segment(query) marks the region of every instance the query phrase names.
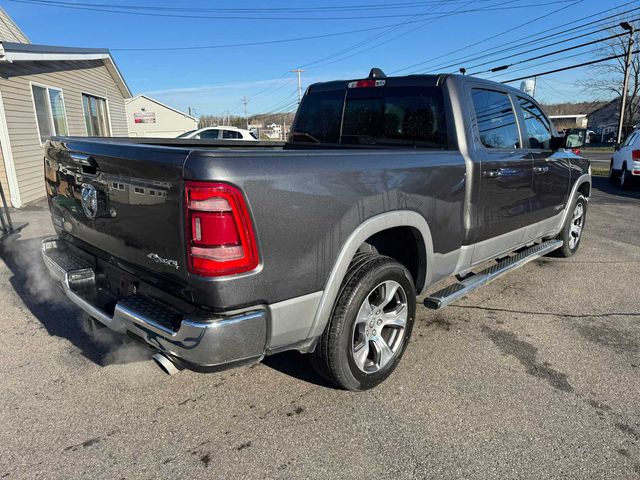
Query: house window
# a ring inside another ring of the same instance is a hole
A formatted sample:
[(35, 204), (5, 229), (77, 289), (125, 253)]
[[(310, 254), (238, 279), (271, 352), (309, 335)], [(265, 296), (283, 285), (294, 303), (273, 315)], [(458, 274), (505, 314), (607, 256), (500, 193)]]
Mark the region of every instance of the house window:
[(134, 192), (135, 194), (139, 194), (143, 195), (145, 192), (144, 188), (138, 187), (134, 187)]
[(67, 135), (68, 132), (63, 95), (61, 90), (53, 88), (32, 85), (32, 92), (40, 141), (42, 144), (50, 137), (56, 135)]
[(82, 94), (83, 105), (85, 121), (88, 135), (91, 136), (110, 136), (110, 132), (108, 118), (106, 99), (86, 94)]

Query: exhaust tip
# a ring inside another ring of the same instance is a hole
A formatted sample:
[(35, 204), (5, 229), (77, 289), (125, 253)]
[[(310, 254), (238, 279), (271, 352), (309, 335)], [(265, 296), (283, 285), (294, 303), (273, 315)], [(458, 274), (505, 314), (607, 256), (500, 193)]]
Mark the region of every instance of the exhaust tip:
[(161, 353), (155, 353), (152, 358), (161, 370), (170, 376), (174, 375), (180, 371), (180, 370), (168, 357)]

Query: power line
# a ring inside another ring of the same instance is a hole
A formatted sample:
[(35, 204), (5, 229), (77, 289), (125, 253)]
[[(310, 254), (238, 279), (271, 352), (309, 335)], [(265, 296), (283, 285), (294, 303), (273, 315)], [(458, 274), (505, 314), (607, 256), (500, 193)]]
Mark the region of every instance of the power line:
[[(388, 39), (380, 39), (383, 37), (411, 23), (415, 16), (404, 23), (387, 30), (378, 35), (371, 36), (354, 45), (348, 47), (321, 59), (304, 65), (305, 66), (313, 66), (316, 68), (328, 65), (351, 58), (357, 55), (370, 51), (379, 46), (386, 44), (390, 41), (406, 35), (414, 31), (445, 17), (453, 16), (453, 14), (443, 14), (430, 20), (424, 21), (414, 28), (402, 33)], [(431, 12), (446, 2), (442, 0), (440, 4), (432, 8)], [(355, 52), (352, 50), (363, 46), (367, 46), (365, 48)], [(337, 59), (342, 53), (351, 52), (347, 55)], [(461, 8), (474, 2), (472, 1), (463, 4)], [(511, 3), (518, 0), (511, 0), (501, 4)], [(374, 40), (378, 41), (372, 45), (368, 42)]]
[(283, 99), (282, 99), (272, 106), (267, 109), (265, 109), (266, 112), (270, 112), (279, 109), (283, 105), (287, 104), (292, 98), (296, 96), (297, 92), (297, 87), (296, 89)]
[[(162, 47), (140, 48), (110, 48), (111, 51), (129, 51), (133, 52), (142, 51), (174, 51), (199, 50), (229, 48), (235, 48), (239, 47), (269, 45), (284, 43), (289, 43), (308, 40), (313, 40), (331, 37), (348, 35), (386, 29), (392, 26), (403, 25), (407, 23), (419, 23), (426, 20), (414, 20), (416, 21), (398, 23), (360, 29), (349, 30), (347, 31), (298, 37), (286, 39), (271, 40), (254, 42), (248, 42), (229, 44), (210, 45), (177, 47)], [(10, 0), (13, 1), (20, 1), (18, 0)]]
[[(315, 67), (323, 66), (323, 62), (330, 60), (344, 53), (354, 51), (352, 50), (367, 44), (374, 39), (378, 40), (388, 34), (413, 22), (411, 21), (416, 19), (416, 15), (408, 20), (399, 24), (394, 25), (382, 32), (366, 38), (354, 44), (348, 46), (334, 53), (300, 66), (305, 67), (317, 66)], [(445, 3), (445, 0), (440, 0), (437, 5), (434, 6), (430, 9), (423, 11), (426, 12), (433, 11)]]
[(513, 66), (533, 61), (551, 56), (556, 55), (581, 48), (627, 35), (626, 33), (621, 33), (604, 38), (595, 40), (577, 45), (546, 53), (522, 60), (514, 62), (510, 64), (496, 67), (484, 71), (469, 73), (469, 75), (479, 75), (485, 73), (490, 73), (504, 70)]
[[(614, 8), (621, 8), (631, 5), (637, 5), (637, 0), (633, 0), (628, 2), (614, 7), (610, 7), (603, 11), (577, 19), (573, 21), (532, 34), (514, 40), (510, 43), (526, 40), (530, 40), (518, 46), (511, 46), (493, 53), (473, 54), (468, 54), (455, 60), (456, 63), (431, 68), (431, 70), (440, 69), (444, 70), (461, 64), (462, 62), (479, 60), (490, 56), (524, 46), (547, 40), (549, 38), (533, 40), (531, 39), (559, 29), (564, 31), (553, 34), (553, 36), (559, 36), (566, 35), (567, 32), (584, 30), (587, 26), (603, 22), (630, 12), (640, 10), (640, 8), (633, 8), (625, 12), (619, 13), (584, 24), (583, 21), (594, 17), (598, 17), (609, 12)], [(455, 54), (491, 40), (517, 29), (557, 13), (562, 9), (553, 11), (522, 24), (478, 41), (471, 43), (429, 59), (391, 72), (396, 73), (433, 63), (442, 58)], [(567, 29), (568, 26), (581, 22), (581, 26)]]
[(271, 90), (278, 85), (278, 87), (274, 90), (278, 90), (282, 88), (291, 80), (289, 76), (289, 71), (281, 77), (275, 80), (268, 86), (252, 96), (250, 98), (254, 99), (258, 97)]
[[(320, 21), (353, 20), (397, 18), (405, 18), (415, 16), (430, 16), (432, 13), (416, 14), (399, 14), (344, 16), (329, 16), (313, 17), (291, 16), (282, 17), (268, 16), (230, 15), (206, 15), (200, 14), (196, 15), (172, 13), (159, 13), (155, 11), (145, 11), (127, 10), (127, 6), (108, 4), (104, 7), (98, 7), (94, 4), (83, 4), (59, 1), (41, 0), (9, 0), (13, 2), (51, 7), (122, 14), (128, 15), (158, 17), (179, 18), (226, 20), (249, 20)], [(514, 7), (476, 8), (463, 11), (460, 13), (466, 13), (482, 11), (503, 10), (517, 8), (529, 8), (562, 3), (567, 3), (572, 0), (552, 0), (545, 3), (537, 3), (521, 5)]]
[[(524, 80), (533, 77), (537, 77), (547, 75), (564, 71), (583, 67), (599, 63), (624, 57), (628, 54), (625, 53), (620, 55), (615, 55), (604, 58), (569, 66), (530, 75), (509, 80), (503, 81), (500, 83), (511, 83), (517, 81)], [(632, 56), (633, 55), (640, 53), (640, 49), (632, 52)]]
[[(478, 64), (472, 65), (467, 68), (466, 66), (467, 70), (478, 67), (483, 66), (503, 60), (516, 57), (522, 55), (533, 52), (543, 50), (550, 47), (555, 46), (559, 43), (557, 41), (555, 42), (533, 48), (495, 59)], [(618, 25), (616, 24), (614, 25), (610, 25), (600, 29), (592, 31), (563, 40), (563, 42), (570, 42), (574, 40), (582, 38), (591, 36), (598, 33), (609, 30), (614, 26)], [(635, 21), (640, 19), (640, 17), (635, 18), (629, 21)], [(519, 47), (513, 47), (517, 49)], [(505, 49), (508, 50), (513, 50), (511, 49)]]
[[(251, 12), (319, 12), (342, 11), (385, 10), (404, 8), (420, 8), (424, 6), (432, 5), (443, 2), (440, 0), (431, 0), (429, 1), (375, 4), (363, 5), (355, 5), (312, 7), (289, 7), (251, 8)], [(44, 3), (55, 3), (76, 6), (84, 6), (98, 8), (113, 8), (131, 10), (142, 10), (184, 12), (237, 12), (239, 8), (221, 8), (185, 7), (187, 8), (176, 7), (137, 5), (124, 5), (97, 3), (53, 1), (39, 0)], [(466, 0), (448, 0), (448, 4), (464, 3)], [(477, 2), (487, 2), (492, 0), (474, 0)]]

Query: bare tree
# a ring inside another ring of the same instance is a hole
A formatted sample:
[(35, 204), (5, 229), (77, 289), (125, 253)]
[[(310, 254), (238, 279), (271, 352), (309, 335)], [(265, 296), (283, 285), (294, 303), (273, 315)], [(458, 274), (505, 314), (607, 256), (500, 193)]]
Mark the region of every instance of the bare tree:
[[(593, 65), (588, 72), (588, 78), (577, 83), (583, 91), (598, 97), (613, 97), (620, 100), (623, 94), (622, 90), (629, 37), (628, 34), (604, 41), (599, 48), (594, 50), (594, 57), (601, 58), (620, 55), (619, 58), (606, 63)], [(640, 55), (636, 54), (632, 57), (629, 80), (629, 86), (626, 106), (624, 115), (623, 134), (628, 134), (639, 120), (640, 114)], [(605, 38), (621, 33), (621, 28), (615, 28), (607, 31)], [(638, 30), (640, 30), (640, 23), (636, 22), (636, 36), (634, 50), (638, 48)]]

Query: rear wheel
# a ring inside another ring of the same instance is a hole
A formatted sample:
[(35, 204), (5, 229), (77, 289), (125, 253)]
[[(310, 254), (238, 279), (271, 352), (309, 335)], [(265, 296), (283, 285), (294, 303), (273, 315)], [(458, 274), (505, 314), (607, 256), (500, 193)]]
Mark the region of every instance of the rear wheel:
[(583, 230), (586, 222), (587, 204), (587, 200), (583, 195), (579, 195), (573, 203), (569, 210), (565, 223), (557, 238), (563, 241), (563, 246), (551, 253), (555, 256), (564, 257), (571, 257), (576, 253), (580, 245)]
[(609, 174), (609, 178), (610, 182), (614, 183), (617, 178), (616, 179), (617, 176), (614, 167), (613, 159), (612, 158), (610, 165)]
[(405, 267), (391, 258), (368, 253), (366, 257), (356, 259), (348, 271), (331, 318), (312, 356), (312, 362), (318, 371), (331, 382), (342, 388), (355, 391), (373, 388), (386, 379), (394, 370), (402, 357), (413, 328), (416, 306), (416, 294), (412, 277)]
[(619, 177), (619, 187), (624, 190), (628, 188), (630, 183), (631, 179), (626, 166), (626, 162), (625, 164), (623, 164), (622, 170)]

